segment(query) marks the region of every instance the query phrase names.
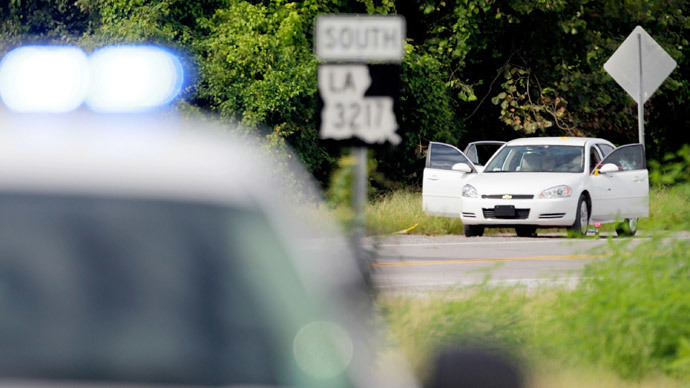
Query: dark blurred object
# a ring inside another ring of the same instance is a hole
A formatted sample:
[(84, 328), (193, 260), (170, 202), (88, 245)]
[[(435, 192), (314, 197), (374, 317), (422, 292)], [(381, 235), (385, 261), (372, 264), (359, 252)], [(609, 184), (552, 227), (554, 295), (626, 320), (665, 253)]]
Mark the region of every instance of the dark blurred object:
[(525, 388), (524, 378), (517, 362), (502, 351), (474, 346), (449, 348), (441, 352), (436, 362), (427, 388)]

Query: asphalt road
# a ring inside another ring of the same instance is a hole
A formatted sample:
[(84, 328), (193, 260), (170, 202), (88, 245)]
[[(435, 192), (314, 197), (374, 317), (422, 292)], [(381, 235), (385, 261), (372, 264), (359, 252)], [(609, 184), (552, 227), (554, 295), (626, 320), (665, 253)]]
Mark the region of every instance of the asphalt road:
[[(468, 238), (461, 236), (426, 236), (404, 235), (368, 239), (369, 248), (376, 253), (373, 265), (373, 281), (378, 289), (386, 291), (399, 291), (440, 289), (481, 282), (487, 279), (490, 284), (501, 285), (524, 284), (528, 286), (543, 285), (554, 285), (573, 286), (579, 281), (583, 267), (592, 260), (605, 260), (607, 256), (606, 249), (608, 242), (607, 238), (593, 239), (569, 239), (562, 233), (551, 233), (534, 238), (520, 238), (510, 234)], [(674, 238), (690, 238), (690, 233), (681, 233)], [(644, 237), (632, 238), (632, 245), (643, 241)]]

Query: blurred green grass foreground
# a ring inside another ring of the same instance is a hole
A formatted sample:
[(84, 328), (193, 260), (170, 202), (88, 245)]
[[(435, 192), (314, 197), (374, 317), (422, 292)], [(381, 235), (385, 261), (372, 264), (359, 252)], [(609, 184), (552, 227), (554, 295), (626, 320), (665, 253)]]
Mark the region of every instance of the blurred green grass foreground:
[(419, 375), (423, 377), (428, 374), (429, 362), (439, 350), (450, 344), (461, 343), (497, 345), (513, 351), (526, 362), (536, 381), (530, 386), (568, 386), (607, 387), (629, 386), (672, 387), (690, 385), (690, 243), (688, 239), (666, 239), (660, 233), (630, 250), (628, 241), (611, 239), (606, 249), (612, 256), (588, 264), (575, 288), (544, 286), (535, 289), (523, 286), (499, 287), (484, 284), (447, 290), (419, 296), (379, 296), (378, 303), (391, 328), (393, 335)]

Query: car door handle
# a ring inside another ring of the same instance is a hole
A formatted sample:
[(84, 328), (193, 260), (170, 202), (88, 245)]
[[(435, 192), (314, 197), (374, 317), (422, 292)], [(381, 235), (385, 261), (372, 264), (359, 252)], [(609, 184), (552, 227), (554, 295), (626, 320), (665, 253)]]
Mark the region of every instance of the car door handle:
[(640, 183), (645, 181), (645, 178), (643, 177), (634, 177), (633, 180), (634, 183)]
[(439, 179), (437, 175), (432, 175), (427, 178), (430, 180), (437, 180)]

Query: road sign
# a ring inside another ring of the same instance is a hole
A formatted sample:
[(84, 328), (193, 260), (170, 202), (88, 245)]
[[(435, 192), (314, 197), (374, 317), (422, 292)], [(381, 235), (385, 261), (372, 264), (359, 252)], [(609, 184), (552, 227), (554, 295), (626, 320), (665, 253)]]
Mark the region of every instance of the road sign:
[(676, 63), (664, 49), (641, 27), (637, 26), (605, 64), (604, 68), (621, 87), (638, 103), (638, 122), (639, 142), (644, 145), (644, 104), (676, 67)]
[(318, 87), (324, 106), (321, 112), (321, 123), (320, 134), (321, 138), (338, 140), (349, 139), (355, 136), (367, 143), (383, 143), (387, 141), (393, 144), (398, 144), (401, 139), (395, 132), (398, 126), (393, 108), (394, 102), (393, 98), (389, 96), (364, 96), (373, 82), (367, 65), (320, 65), (318, 71)]
[(605, 64), (604, 68), (621, 87), (637, 102), (645, 103), (676, 67), (676, 62), (642, 27), (637, 26)]
[[(315, 18), (314, 54), (324, 62), (340, 62), (338, 65), (321, 65), (318, 69), (318, 87), (323, 106), (321, 113), (320, 138), (369, 143), (388, 143), (397, 144), (402, 140), (396, 133), (398, 126), (394, 109), (395, 101), (394, 96), (398, 96), (399, 70), (394, 71), (397, 80), (392, 80), (391, 74), (375, 75), (380, 79), (374, 80), (366, 63), (378, 62), (380, 67), (390, 66), (379, 63), (400, 63), (405, 55), (405, 19), (399, 16), (340, 15), (326, 15)], [(353, 188), (354, 230), (353, 238), (357, 255), (364, 264), (367, 260), (362, 245), (365, 220), (364, 211), (367, 189), (367, 150), (359, 144), (352, 150), (357, 162), (354, 171)], [(389, 95), (380, 95), (387, 89)], [(391, 90), (391, 85), (396, 85), (396, 90)], [(362, 268), (370, 268), (365, 263)]]
[(401, 16), (336, 15), (323, 15), (316, 18), (314, 51), (317, 57), (324, 61), (365, 62), (401, 62), (405, 53), (405, 19)]

